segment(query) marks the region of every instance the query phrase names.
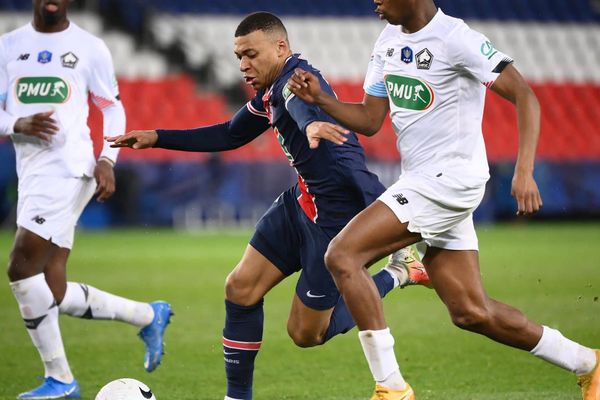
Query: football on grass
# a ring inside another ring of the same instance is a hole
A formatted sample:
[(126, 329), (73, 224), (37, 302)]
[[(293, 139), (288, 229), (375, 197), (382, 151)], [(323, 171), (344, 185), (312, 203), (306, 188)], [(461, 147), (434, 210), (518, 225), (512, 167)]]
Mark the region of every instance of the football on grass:
[(95, 398), (95, 400), (156, 400), (156, 398), (149, 387), (145, 384), (137, 380), (129, 378), (122, 378), (110, 382), (103, 387), (98, 393)]

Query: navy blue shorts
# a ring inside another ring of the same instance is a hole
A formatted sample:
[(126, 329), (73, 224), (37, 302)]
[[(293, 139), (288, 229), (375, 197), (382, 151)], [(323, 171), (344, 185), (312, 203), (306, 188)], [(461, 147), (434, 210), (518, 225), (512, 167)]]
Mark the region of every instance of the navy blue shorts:
[(296, 288), (296, 292), (303, 304), (310, 308), (317, 310), (324, 310), (334, 307), (340, 298), (340, 294), (324, 262), (324, 256), (330, 241), (342, 228), (326, 230), (311, 221), (304, 213), (299, 205), (292, 188), (279, 196), (268, 210), (257, 223), (255, 232), (249, 243), (287, 276), (301, 270), (301, 272)]

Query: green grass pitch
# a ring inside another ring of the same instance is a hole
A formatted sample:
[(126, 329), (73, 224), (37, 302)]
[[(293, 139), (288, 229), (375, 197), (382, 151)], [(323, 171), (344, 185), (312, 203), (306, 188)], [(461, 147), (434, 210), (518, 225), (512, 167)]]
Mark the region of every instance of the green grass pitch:
[[(142, 363), (143, 346), (133, 327), (117, 322), (80, 320), (62, 316), (61, 326), (68, 357), (81, 386), (84, 399), (92, 399), (103, 384), (120, 377), (132, 377), (147, 383), (161, 400), (223, 399), (225, 381), (222, 357), (221, 336), (224, 317), (223, 282), (228, 272), (237, 263), (250, 235), (249, 230), (197, 234), (149, 229), (131, 231), (79, 232), (70, 262), (69, 277), (124, 296), (145, 301), (164, 299), (172, 302), (176, 315), (166, 334), (166, 355), (161, 366), (152, 374), (144, 373)], [(443, 306), (433, 291), (418, 287), (394, 291), (384, 300), (386, 315), (396, 341), (396, 352), (404, 375), (414, 388), (419, 400), (437, 399), (486, 400), (580, 400), (574, 377), (523, 352), (505, 347), (453, 327)], [(541, 224), (479, 226), (482, 273), (486, 288), (492, 297), (518, 307), (533, 319), (559, 329), (568, 337), (591, 346), (600, 346), (600, 224)], [(354, 330), (318, 348), (304, 349), (296, 348), (286, 334), (286, 322), (297, 277), (293, 275), (266, 297), (264, 342), (256, 363), (254, 396), (257, 400), (278, 399), (364, 400), (369, 398), (373, 384)], [(0, 400), (11, 399), (18, 393), (36, 386), (43, 369), (20, 318), (16, 303), (10, 291), (6, 275), (2, 274), (0, 284)], [(6, 261), (12, 240), (12, 232), (0, 232), (0, 253)]]

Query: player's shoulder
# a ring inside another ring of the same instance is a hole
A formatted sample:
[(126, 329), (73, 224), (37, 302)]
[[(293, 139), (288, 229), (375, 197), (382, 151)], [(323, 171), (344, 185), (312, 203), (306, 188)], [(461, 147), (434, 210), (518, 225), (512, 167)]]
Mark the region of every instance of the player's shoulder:
[(440, 13), (441, 13), (438, 25), (438, 34), (444, 38), (448, 41), (446, 42), (455, 41), (461, 37), (475, 32), (463, 19), (443, 14), (440, 9)]
[(24, 36), (29, 36), (33, 29), (30, 22), (27, 24), (22, 26), (14, 30), (5, 33), (0, 36), (0, 40), (4, 46), (7, 46), (14, 43), (18, 43)]
[(107, 49), (105, 42), (99, 37), (82, 28), (74, 22), (71, 22), (71, 27), (74, 37), (77, 37), (77, 41), (86, 47), (90, 46), (94, 49)]

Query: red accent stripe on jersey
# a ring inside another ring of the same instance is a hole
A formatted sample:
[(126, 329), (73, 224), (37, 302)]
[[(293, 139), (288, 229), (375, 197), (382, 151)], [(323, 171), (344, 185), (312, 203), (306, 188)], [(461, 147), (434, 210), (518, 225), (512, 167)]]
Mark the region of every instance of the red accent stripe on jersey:
[(488, 89), (491, 88), (492, 84), (493, 86), (494, 81), (489, 81), (491, 82), (485, 82), (484, 84)]
[(111, 100), (94, 94), (95, 93), (91, 93), (91, 97), (94, 103), (98, 108), (102, 110), (113, 105), (114, 105), (114, 101)]
[(262, 342), (247, 342), (230, 340), (224, 337), (223, 338), (223, 345), (229, 348), (240, 350), (256, 350), (256, 351), (260, 349)]
[(268, 116), (266, 112), (264, 112), (260, 111), (253, 107), (251, 103), (249, 101), (246, 105), (248, 110), (253, 114), (267, 118), (268, 118)]
[(303, 178), (299, 174), (298, 176), (299, 187), (301, 192), (297, 199), (302, 209), (306, 215), (311, 221), (315, 222), (318, 216), (318, 212), (315, 201), (315, 195), (310, 193), (306, 184)]

